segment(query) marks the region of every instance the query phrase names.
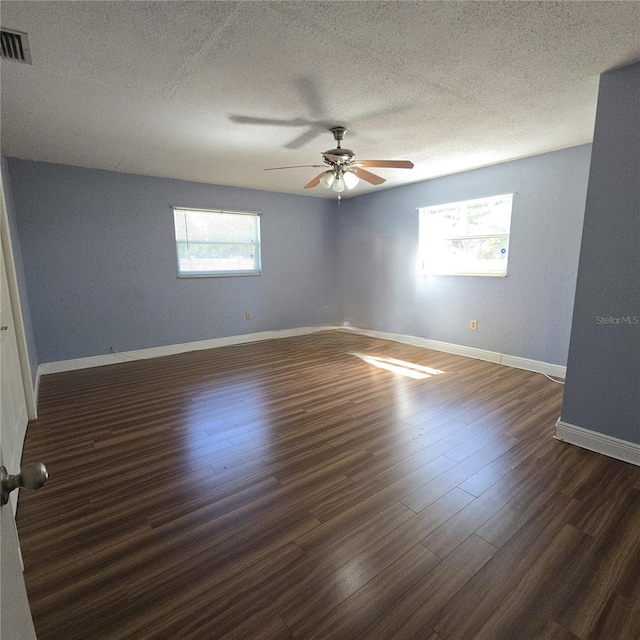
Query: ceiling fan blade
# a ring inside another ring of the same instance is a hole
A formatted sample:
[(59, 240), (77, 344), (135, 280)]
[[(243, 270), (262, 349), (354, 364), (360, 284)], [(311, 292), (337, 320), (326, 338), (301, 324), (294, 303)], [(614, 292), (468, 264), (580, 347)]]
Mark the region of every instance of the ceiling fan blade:
[(388, 107), (367, 112), (353, 118), (354, 121), (360, 121), (373, 119), (401, 113), (415, 108), (414, 105), (404, 103), (396, 106)]
[(311, 116), (317, 119), (323, 119), (325, 116), (325, 108), (323, 96), (321, 88), (317, 80), (311, 76), (302, 76), (295, 79), (294, 83), (307, 109)]
[(266, 168), (264, 169), (265, 171), (272, 170), (288, 169), (297, 168), (320, 168), (326, 166), (324, 165), (297, 165), (295, 166), (278, 167)]
[(312, 179), (309, 183), (304, 186), (304, 189), (309, 189), (315, 187), (319, 184), (322, 177), (329, 172), (325, 171), (324, 171)]
[(237, 123), (246, 124), (266, 125), (299, 127), (314, 124), (308, 120), (302, 118), (284, 119), (279, 119), (255, 117), (233, 114), (229, 116), (230, 120)]
[(357, 160), (353, 166), (360, 167), (390, 168), (399, 168), (410, 169), (414, 167), (414, 165), (411, 161), (391, 160)]
[(357, 175), (361, 179), (370, 183), (374, 185), (378, 185), (383, 183), (387, 180), (383, 178), (361, 168), (355, 167), (348, 169)]
[(296, 149), (301, 147), (309, 142), (325, 131), (324, 126), (323, 128), (312, 126), (310, 129), (294, 139), (285, 145), (285, 148), (292, 149)]

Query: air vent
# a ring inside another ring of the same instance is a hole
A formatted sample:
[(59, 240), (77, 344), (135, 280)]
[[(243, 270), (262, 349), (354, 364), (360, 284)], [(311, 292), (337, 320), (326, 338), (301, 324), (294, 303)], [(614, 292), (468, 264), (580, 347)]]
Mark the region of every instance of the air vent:
[(2, 28), (0, 31), (1, 43), (1, 59), (10, 60), (31, 64), (31, 54), (27, 34), (22, 32), (14, 31)]

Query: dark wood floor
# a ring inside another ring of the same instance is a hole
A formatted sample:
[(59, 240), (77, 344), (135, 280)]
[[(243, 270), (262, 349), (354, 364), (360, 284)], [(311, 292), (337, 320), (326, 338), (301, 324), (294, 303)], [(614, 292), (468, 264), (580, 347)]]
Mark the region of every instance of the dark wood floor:
[[(552, 439), (563, 387), (536, 373), (340, 332), (323, 333), (47, 376), (41, 380), (39, 419), (29, 426), (23, 459), (47, 463), (51, 481), (42, 491), (21, 494), (18, 523), (34, 620), (40, 640), (227, 638), (381, 639), (630, 640), (640, 639), (640, 469)], [(401, 373), (430, 376), (415, 379)]]

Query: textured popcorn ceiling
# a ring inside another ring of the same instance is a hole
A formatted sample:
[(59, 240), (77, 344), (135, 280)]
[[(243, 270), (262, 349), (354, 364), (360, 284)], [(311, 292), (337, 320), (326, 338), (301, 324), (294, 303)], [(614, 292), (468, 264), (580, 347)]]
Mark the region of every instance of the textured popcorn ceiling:
[[(599, 73), (640, 59), (640, 2), (127, 2), (114, 2), (3, 1), (1, 7), (1, 26), (29, 33), (33, 66), (2, 61), (2, 153), (7, 156), (226, 185), (336, 197), (321, 187), (305, 192), (302, 188), (320, 170), (309, 168), (264, 172), (267, 167), (320, 163), (320, 152), (335, 146), (327, 126), (344, 124), (349, 130), (344, 144), (362, 159), (412, 159), (414, 170), (375, 169), (388, 181), (381, 187), (357, 186), (355, 194), (590, 142), (592, 138)], [(266, 119), (265, 124), (244, 124), (242, 117)]]

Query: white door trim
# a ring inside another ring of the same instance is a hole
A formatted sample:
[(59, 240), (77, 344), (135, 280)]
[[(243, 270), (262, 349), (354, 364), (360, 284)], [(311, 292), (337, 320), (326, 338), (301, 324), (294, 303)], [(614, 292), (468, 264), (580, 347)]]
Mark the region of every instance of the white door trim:
[(5, 260), (15, 333), (16, 337), (23, 385), (28, 417), (31, 421), (37, 417), (37, 406), (32, 379), (26, 334), (15, 265), (15, 259), (10, 231), (2, 176), (0, 171), (0, 230)]

